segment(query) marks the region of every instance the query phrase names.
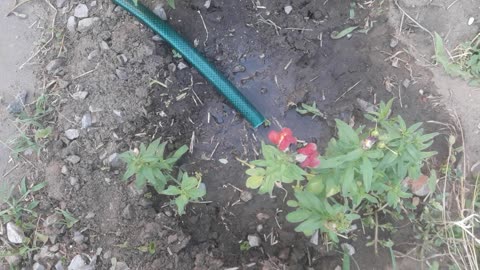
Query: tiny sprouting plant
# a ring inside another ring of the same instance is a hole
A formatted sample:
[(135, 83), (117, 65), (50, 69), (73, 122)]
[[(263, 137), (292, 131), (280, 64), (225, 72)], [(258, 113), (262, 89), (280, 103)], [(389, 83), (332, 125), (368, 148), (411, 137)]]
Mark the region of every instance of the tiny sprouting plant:
[(187, 146), (183, 146), (165, 158), (165, 150), (166, 142), (160, 143), (159, 139), (154, 141), (147, 147), (142, 143), (139, 150), (123, 152), (120, 156), (127, 164), (127, 169), (123, 177), (124, 181), (135, 175), (135, 184), (138, 189), (143, 188), (147, 183), (154, 187), (157, 192), (160, 193), (164, 190), (168, 180), (173, 179), (173, 177), (169, 174), (172, 172), (174, 164), (188, 151)]
[(45, 182), (40, 183), (35, 185), (30, 188), (27, 187), (26, 180), (27, 179), (23, 178), (20, 183), (20, 197), (16, 198), (11, 195), (11, 189), (3, 194), (10, 196), (1, 199), (0, 204), (6, 204), (7, 207), (4, 210), (0, 211), (0, 217), (3, 223), (13, 222), (25, 230), (30, 230), (35, 228), (35, 222), (38, 216), (34, 209), (39, 205), (39, 201), (35, 200), (31, 194), (38, 191), (42, 189), (46, 186)]
[[(157, 193), (175, 197), (172, 201), (176, 207), (178, 215), (184, 215), (186, 206), (189, 202), (193, 202), (206, 195), (206, 190), (205, 186), (201, 181), (201, 174), (196, 172), (195, 176), (190, 176), (185, 172), (180, 171), (176, 180), (171, 174), (175, 164), (189, 149), (184, 145), (165, 158), (165, 150), (166, 142), (162, 143), (158, 140), (154, 140), (148, 147), (141, 143), (140, 150), (128, 151), (121, 154), (121, 158), (127, 163), (127, 170), (124, 175), (125, 180), (135, 176), (135, 184), (138, 189), (142, 188), (147, 184), (153, 186)], [(166, 190), (165, 187), (170, 181), (171, 183)]]
[(72, 215), (68, 210), (58, 210), (57, 212), (62, 215), (64, 219), (63, 222), (68, 229), (72, 228), (79, 220)]
[(25, 178), (21, 180), (19, 187), (19, 197), (12, 195), (13, 187), (7, 187), (6, 185), (2, 185), (0, 195), (5, 195), (5, 197), (0, 197), (0, 210), (0, 223), (6, 224), (10, 223), (19, 228), (24, 236), (21, 243), (11, 243), (4, 241), (5, 245), (0, 245), (0, 258), (8, 256), (19, 256), (23, 258), (28, 256), (32, 256), (31, 252), (38, 249), (37, 244), (39, 242), (46, 242), (46, 236), (40, 233), (37, 229), (37, 224), (39, 216), (36, 210), (39, 202), (32, 194), (46, 187), (46, 183), (44, 182), (28, 187)]
[(170, 185), (167, 189), (162, 192), (162, 194), (170, 196), (175, 196), (175, 199), (173, 201), (176, 206), (179, 215), (183, 215), (185, 212), (185, 207), (189, 202), (196, 201), (200, 198), (206, 195), (206, 190), (205, 185), (203, 185), (201, 181), (201, 177), (198, 173), (196, 176), (190, 176), (186, 173), (179, 173), (178, 179), (175, 185)]
[(308, 114), (313, 114), (312, 119), (316, 117), (325, 118), (325, 116), (317, 107), (316, 102), (313, 102), (312, 105), (307, 105), (309, 104), (303, 103), (301, 104), (301, 108), (297, 108), (296, 111), (301, 114), (303, 115)]
[(448, 56), (442, 39), (439, 34), (435, 33), (434, 37), (435, 49), (435, 60), (443, 67), (447, 74), (453, 77), (461, 77), (469, 82), (473, 85), (480, 85), (480, 35), (477, 35), (472, 41), (461, 44), (453, 50), (451, 58)]
[(255, 160), (245, 164), (249, 167), (245, 173), (249, 176), (246, 183), (248, 188), (259, 189), (259, 193), (271, 193), (276, 186), (281, 188), (284, 183), (294, 183), (295, 199), (288, 201), (288, 205), (296, 209), (287, 215), (287, 221), (300, 224), (295, 229), (310, 236), (317, 230), (326, 234), (331, 240), (338, 242), (337, 236), (347, 232), (353, 221), (389, 207), (399, 213), (402, 208), (402, 199), (411, 197), (410, 193), (402, 182), (406, 179), (419, 179), (424, 160), (436, 154), (427, 150), (432, 143), (436, 133), (424, 134), (420, 122), (408, 127), (400, 116), (390, 117), (393, 100), (386, 103), (381, 102), (379, 110), (366, 115), (367, 119), (372, 121), (373, 127), (368, 129), (362, 126), (355, 129), (342, 121), (336, 119), (337, 137), (330, 140), (323, 156), (319, 156), (316, 144), (309, 143), (296, 150), (297, 140), (290, 129), (286, 128), (279, 132), (271, 131), (268, 139), (278, 147), (262, 144), (263, 159)]

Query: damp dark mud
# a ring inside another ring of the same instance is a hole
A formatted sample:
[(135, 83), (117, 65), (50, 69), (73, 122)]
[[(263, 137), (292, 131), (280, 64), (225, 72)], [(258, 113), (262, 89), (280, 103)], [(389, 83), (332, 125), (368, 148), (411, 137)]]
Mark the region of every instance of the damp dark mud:
[[(268, 120), (270, 125), (253, 129), (199, 74), (180, 58), (174, 56), (170, 47), (126, 13), (108, 1), (98, 1), (89, 16), (101, 16), (101, 20), (88, 31), (66, 34), (63, 73), (55, 77), (58, 83), (51, 91), (59, 97), (56, 109), (59, 114), (55, 143), (50, 144), (44, 167), (51, 168), (51, 178), (65, 194), (48, 190), (49, 204), (61, 203), (81, 220), (77, 226), (86, 229), (90, 240), (87, 245), (73, 248), (75, 252), (93, 251), (100, 247), (111, 253), (99, 261), (100, 268), (106, 270), (112, 256), (124, 261), (133, 269), (219, 269), (233, 267), (240, 269), (323, 269), (333, 269), (341, 264), (342, 254), (323, 245), (312, 244), (307, 237), (294, 231), (295, 224), (286, 223), (285, 217), (289, 210), (284, 203), (285, 191), (276, 189), (273, 198), (250, 191), (254, 197), (246, 202), (240, 200), (241, 191), (247, 191), (245, 169), (238, 160), (252, 160), (259, 157), (261, 141), (266, 141), (269, 130), (289, 127), (299, 139), (317, 143), (321, 152), (336, 133), (333, 120), (338, 118), (357, 126), (367, 124), (359, 99), (373, 104), (395, 98), (394, 113), (402, 115), (407, 123), (434, 121), (449, 122), (442, 107), (437, 104), (429, 70), (417, 65), (405, 52), (399, 60), (391, 56), (402, 50), (402, 44), (391, 46), (393, 31), (388, 25), (388, 0), (356, 8), (353, 17), (350, 11), (350, 1), (305, 0), (292, 3), (286, 0), (270, 1), (261, 4), (248, 0), (232, 1), (212, 0), (208, 10), (202, 1), (177, 0), (176, 10), (165, 7), (171, 25), (189, 40), (223, 73), (228, 77)], [(132, 149), (157, 138), (169, 142), (167, 151), (172, 151), (182, 145), (190, 146), (191, 150), (179, 163), (180, 168), (191, 173), (200, 173), (207, 188), (206, 202), (189, 205), (186, 216), (176, 217), (165, 196), (156, 197), (150, 190), (135, 191), (133, 183), (121, 181), (123, 168), (110, 166), (107, 159), (111, 155)], [(373, 231), (357, 229), (349, 243), (357, 249), (354, 258), (360, 269), (386, 269), (391, 263), (387, 250), (381, 249), (375, 257), (373, 247), (366, 246), (373, 236)], [(400, 225), (400, 233), (380, 236), (407, 244), (399, 246), (405, 252), (414, 243), (412, 225)], [(82, 129), (78, 140), (70, 141), (62, 136), (64, 129), (79, 128), (86, 114), (92, 119), (90, 126)], [(325, 118), (299, 115), (295, 109), (302, 104), (315, 102)], [(367, 31), (339, 39), (331, 39), (330, 34), (352, 25), (359, 25)], [(262, 240), (261, 246), (243, 252), (239, 242), (247, 240), (248, 234), (257, 234)], [(445, 142), (439, 139), (432, 147), (440, 152), (434, 166), (439, 166), (445, 157)], [(154, 255), (140, 252), (137, 248), (152, 241), (158, 247)], [(69, 164), (64, 161), (69, 155), (79, 155), (79, 164)], [(71, 98), (78, 91), (87, 91), (89, 96), (81, 100)], [(426, 123), (426, 131), (442, 131), (436, 124)], [(71, 176), (79, 179), (79, 185), (70, 184)], [(289, 4), (293, 10), (288, 14), (283, 9)], [(69, 14), (67, 9), (62, 18), (66, 21)]]

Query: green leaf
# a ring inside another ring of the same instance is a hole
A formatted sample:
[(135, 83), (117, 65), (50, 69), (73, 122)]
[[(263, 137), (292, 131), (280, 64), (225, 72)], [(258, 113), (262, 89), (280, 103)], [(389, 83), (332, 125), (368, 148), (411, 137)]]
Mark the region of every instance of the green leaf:
[(359, 139), (357, 134), (354, 130), (354, 129), (344, 122), (338, 119), (335, 119), (336, 123), (336, 126), (338, 130), (338, 136), (340, 141), (344, 141), (352, 145), (358, 145), (359, 143)]
[(361, 172), (363, 176), (363, 183), (365, 187), (366, 192), (369, 192), (371, 188), (371, 186), (373, 179), (373, 169), (372, 164), (368, 158), (364, 157), (363, 160), (361, 167)]
[(132, 0), (132, 1), (136, 7), (138, 4), (138, 0)]
[(307, 210), (303, 209), (299, 209), (286, 215), (287, 222), (288, 221), (292, 223), (296, 223), (304, 221), (306, 219), (311, 216), (311, 212)]
[(22, 195), (26, 194), (28, 190), (27, 191), (26, 183), (26, 179), (24, 178), (22, 178), (20, 185), (20, 191)]
[(432, 170), (428, 182), (428, 186), (430, 193), (434, 193), (434, 192), (436, 188), (437, 178), (436, 171)]
[(181, 194), (181, 190), (177, 187), (172, 185), (170, 185), (167, 189), (162, 191), (161, 194), (167, 195), (170, 196), (175, 196)]
[(297, 201), (292, 200), (288, 200), (287, 202), (287, 206), (292, 207), (298, 207), (299, 205)]
[(35, 192), (40, 190), (44, 188), (47, 184), (46, 182), (42, 182), (34, 186), (30, 189), (31, 192)]
[(342, 189), (342, 194), (345, 196), (347, 196), (349, 192), (350, 191), (351, 191), (353, 185), (357, 185), (356, 184), (354, 181), (354, 167), (351, 166), (351, 167), (346, 168), (343, 178)]
[(356, 29), (359, 27), (357, 26), (350, 26), (352, 27), (348, 27), (341, 31), (340, 32), (334, 31), (331, 33), (330, 37), (335, 40), (338, 39), (340, 39), (347, 35), (351, 33)]
[(180, 159), (188, 150), (188, 147), (185, 145), (184, 145), (178, 149), (171, 157), (175, 159), (176, 160)]
[(43, 129), (38, 129), (35, 133), (35, 141), (38, 141), (40, 139), (45, 139), (50, 136), (50, 135), (52, 132), (52, 127), (48, 127)]
[(187, 197), (183, 195), (181, 195), (174, 200), (174, 201), (177, 207), (178, 213), (179, 215), (183, 215), (185, 212), (185, 208), (189, 201)]
[(264, 176), (255, 175), (250, 177), (249, 177), (246, 182), (246, 186), (251, 189), (255, 189), (259, 188), (262, 184), (264, 179)]
[(74, 217), (71, 213), (66, 210), (60, 210), (60, 212), (63, 216), (65, 220), (65, 224), (69, 229), (73, 227), (73, 225), (79, 221), (79, 220)]
[(181, 189), (186, 190), (192, 189), (198, 185), (198, 181), (196, 177), (189, 177), (187, 173), (186, 172), (183, 176), (183, 178), (181, 184)]
[(175, 9), (176, 8), (175, 4), (175, 0), (167, 0), (168, 5), (172, 8)]
[(252, 176), (264, 176), (265, 174), (265, 169), (261, 168), (253, 168), (246, 170), (246, 174)]

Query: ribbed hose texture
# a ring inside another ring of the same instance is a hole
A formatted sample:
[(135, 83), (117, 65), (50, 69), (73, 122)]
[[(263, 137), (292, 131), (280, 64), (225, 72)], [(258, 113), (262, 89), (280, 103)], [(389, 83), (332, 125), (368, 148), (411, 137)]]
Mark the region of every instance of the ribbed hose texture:
[(262, 124), (265, 120), (262, 114), (258, 112), (256, 108), (240, 93), (238, 89), (196, 50), (196, 49), (165, 22), (158, 17), (150, 10), (139, 2), (137, 6), (130, 0), (113, 0), (114, 3), (122, 7), (136, 17), (137, 19), (150, 28), (167, 42), (207, 79), (233, 106), (234, 108), (242, 114), (244, 118), (248, 120), (251, 125), (256, 128)]

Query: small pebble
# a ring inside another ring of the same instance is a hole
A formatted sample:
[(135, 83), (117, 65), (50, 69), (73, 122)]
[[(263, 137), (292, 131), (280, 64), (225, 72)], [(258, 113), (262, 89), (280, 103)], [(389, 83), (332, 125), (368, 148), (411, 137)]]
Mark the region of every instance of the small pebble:
[(165, 21), (167, 20), (167, 15), (164, 8), (163, 9), (163, 5), (159, 4), (161, 5), (157, 5), (153, 10), (154, 15), (155, 14), (161, 19)]
[(177, 66), (179, 70), (182, 70), (188, 67), (185, 63), (181, 62), (177, 65)]
[(289, 5), (288, 5), (284, 7), (284, 10), (287, 15), (289, 15), (293, 9), (293, 7)]
[(76, 164), (80, 162), (81, 158), (79, 156), (75, 155), (70, 155), (72, 156), (68, 156), (66, 159), (66, 161), (67, 161), (72, 164)]
[(470, 17), (468, 21), (468, 25), (471, 26), (474, 22), (475, 21), (474, 17)]
[(74, 16), (78, 18), (84, 18), (88, 17), (88, 9), (87, 5), (83, 4), (78, 4), (74, 11)]
[(78, 138), (79, 137), (79, 133), (78, 129), (69, 129), (65, 131), (65, 136), (70, 140), (74, 140)]
[(79, 91), (72, 94), (72, 98), (75, 100), (83, 100), (87, 97), (89, 93), (85, 91)]
[(260, 246), (261, 242), (260, 236), (259, 238), (257, 235), (248, 235), (247, 240), (248, 238), (248, 242), (251, 248), (252, 247), (256, 247)]

